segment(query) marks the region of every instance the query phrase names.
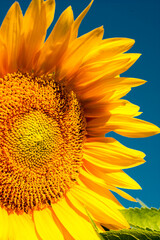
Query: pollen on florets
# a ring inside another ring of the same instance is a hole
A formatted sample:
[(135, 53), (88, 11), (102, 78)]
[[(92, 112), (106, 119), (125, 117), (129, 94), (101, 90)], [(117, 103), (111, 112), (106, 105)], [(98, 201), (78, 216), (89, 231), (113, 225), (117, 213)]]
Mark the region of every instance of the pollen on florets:
[(15, 73), (6, 75), (3, 79), (0, 79), (0, 94), (1, 98), (0, 103), (0, 171), (0, 206), (5, 208), (8, 211), (23, 211), (28, 212), (34, 209), (40, 209), (54, 202), (58, 201), (75, 182), (79, 174), (79, 170), (82, 165), (82, 149), (85, 138), (85, 121), (82, 109), (78, 100), (74, 92), (63, 85), (54, 79), (54, 74), (36, 77), (31, 74), (24, 74), (17, 72)]

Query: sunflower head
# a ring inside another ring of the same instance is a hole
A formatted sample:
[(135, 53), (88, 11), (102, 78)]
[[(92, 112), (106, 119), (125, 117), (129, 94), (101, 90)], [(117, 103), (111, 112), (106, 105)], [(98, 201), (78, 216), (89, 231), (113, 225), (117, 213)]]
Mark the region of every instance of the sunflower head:
[(2, 98), (0, 109), (1, 121), (1, 155), (2, 185), (0, 201), (3, 207), (17, 212), (21, 210), (27, 212), (35, 209), (40, 209), (45, 206), (57, 201), (73, 184), (76, 180), (79, 174), (79, 170), (82, 165), (82, 152), (85, 136), (85, 119), (82, 113), (81, 107), (75, 93), (71, 90), (66, 88), (64, 84), (55, 81), (53, 74), (37, 77), (33, 75), (18, 72), (6, 75), (1, 81), (0, 89)]
[[(104, 27), (99, 27), (82, 36), (78, 37), (78, 30), (81, 22), (91, 6), (92, 0), (83, 12), (74, 20), (72, 8), (68, 7), (61, 15), (47, 39), (46, 33), (54, 17), (55, 4), (54, 0), (32, 0), (24, 16), (17, 1), (12, 5), (5, 18), (0, 29), (0, 147), (0, 217), (7, 227), (0, 229), (0, 239), (45, 239), (57, 239), (62, 240), (66, 239), (93, 240), (99, 238), (91, 227), (85, 207), (96, 223), (98, 228), (102, 230), (101, 224), (110, 229), (130, 228), (128, 224), (118, 210), (123, 208), (111, 192), (116, 192), (128, 200), (136, 201), (119, 188), (140, 189), (139, 185), (125, 173), (123, 169), (134, 167), (143, 163), (145, 155), (141, 152), (127, 148), (114, 139), (104, 135), (112, 131), (127, 137), (146, 137), (159, 133), (159, 127), (136, 118), (140, 114), (139, 107), (122, 98), (134, 87), (143, 84), (145, 80), (123, 77), (119, 75), (124, 72), (139, 58), (140, 54), (125, 53), (134, 45), (134, 40), (126, 38), (119, 38), (103, 39)], [(80, 225), (83, 231), (78, 230)]]

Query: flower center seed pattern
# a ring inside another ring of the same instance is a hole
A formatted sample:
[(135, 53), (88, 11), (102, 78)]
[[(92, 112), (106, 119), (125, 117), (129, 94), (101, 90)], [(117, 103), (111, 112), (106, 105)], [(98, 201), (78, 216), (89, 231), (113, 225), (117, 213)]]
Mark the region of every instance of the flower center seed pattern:
[(53, 74), (45, 75), (40, 77), (36, 77), (32, 74), (24, 74), (17, 72), (18, 73), (9, 74), (0, 80), (0, 175), (0, 206), (5, 208), (9, 212), (29, 212), (34, 209), (41, 209), (53, 203), (58, 201), (75, 182), (79, 174), (79, 170), (82, 165), (82, 150), (85, 139), (85, 121), (82, 109), (74, 92), (55, 80)]

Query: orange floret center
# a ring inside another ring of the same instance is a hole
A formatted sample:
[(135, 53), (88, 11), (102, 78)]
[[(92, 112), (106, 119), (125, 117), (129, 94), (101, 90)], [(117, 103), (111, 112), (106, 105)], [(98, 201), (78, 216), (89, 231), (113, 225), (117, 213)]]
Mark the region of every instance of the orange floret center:
[(0, 103), (0, 206), (5, 208), (9, 212), (29, 212), (34, 209), (41, 209), (48, 206), (52, 203), (57, 202), (76, 181), (82, 164), (82, 150), (85, 139), (85, 121), (82, 109), (78, 100), (74, 92), (63, 84), (54, 79), (54, 74), (44, 75), (46, 76), (36, 77), (32, 74), (24, 74), (17, 72), (18, 73), (9, 74), (0, 80), (0, 94), (1, 98)]

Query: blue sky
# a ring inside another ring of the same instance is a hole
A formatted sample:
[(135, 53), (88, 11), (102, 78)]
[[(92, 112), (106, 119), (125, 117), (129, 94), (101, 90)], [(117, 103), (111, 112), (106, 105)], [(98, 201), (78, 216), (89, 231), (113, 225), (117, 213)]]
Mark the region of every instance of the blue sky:
[[(137, 88), (134, 88), (125, 98), (133, 103), (140, 106), (143, 113), (140, 118), (152, 122), (160, 127), (160, 76), (159, 72), (160, 68), (160, 16), (160, 1), (158, 0), (95, 0), (90, 11), (82, 22), (79, 33), (81, 35), (99, 26), (103, 25), (105, 30), (104, 38), (119, 37), (126, 37), (135, 39), (136, 43), (129, 52), (142, 53), (140, 59), (122, 76), (140, 78), (148, 81), (146, 84)], [(147, 206), (159, 208), (160, 206), (160, 138), (160, 134), (152, 137), (139, 139), (131, 139), (112, 134), (115, 138), (128, 147), (140, 150), (146, 153), (146, 163), (138, 167), (127, 170), (126, 172), (140, 184), (143, 190), (126, 191), (134, 197), (142, 200)], [(87, 6), (90, 1), (88, 0), (56, 0), (56, 11), (54, 23), (65, 8), (71, 5), (73, 9), (75, 17)], [(14, 1), (12, 0), (0, 1), (0, 7), (1, 11), (0, 18), (1, 23), (8, 9)], [(130, 202), (119, 198), (120, 202), (126, 207), (133, 206), (139, 207), (139, 204)], [(24, 13), (30, 1), (28, 0), (20, 0), (19, 2)]]

